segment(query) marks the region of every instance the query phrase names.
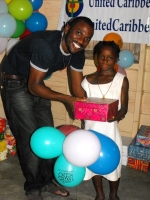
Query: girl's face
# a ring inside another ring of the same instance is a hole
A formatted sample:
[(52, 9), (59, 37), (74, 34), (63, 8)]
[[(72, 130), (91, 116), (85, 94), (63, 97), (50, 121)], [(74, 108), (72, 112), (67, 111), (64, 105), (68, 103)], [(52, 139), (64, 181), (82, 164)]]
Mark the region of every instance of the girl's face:
[(116, 55), (111, 47), (105, 46), (107, 47), (103, 47), (97, 57), (98, 63), (100, 67), (100, 68), (102, 71), (106, 71), (114, 69), (114, 65), (115, 65), (118, 59), (117, 55)]

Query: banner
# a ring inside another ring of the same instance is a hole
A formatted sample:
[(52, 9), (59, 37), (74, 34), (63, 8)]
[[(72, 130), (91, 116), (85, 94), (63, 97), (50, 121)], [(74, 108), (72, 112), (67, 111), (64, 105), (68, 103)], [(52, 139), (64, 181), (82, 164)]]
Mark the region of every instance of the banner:
[(59, 31), (63, 25), (70, 19), (73, 17), (81, 16), (85, 16), (90, 18), (93, 22), (95, 31), (92, 40), (98, 40), (96, 41), (102, 40), (106, 34), (114, 32), (119, 34), (123, 38), (123, 42), (130, 43), (150, 44), (150, 0), (62, 0), (62, 4), (61, 9), (58, 26)]

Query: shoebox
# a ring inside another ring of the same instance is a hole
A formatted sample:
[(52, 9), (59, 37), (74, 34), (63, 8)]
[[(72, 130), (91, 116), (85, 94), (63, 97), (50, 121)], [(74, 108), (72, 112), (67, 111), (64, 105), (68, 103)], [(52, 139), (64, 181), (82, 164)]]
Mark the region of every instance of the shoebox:
[(128, 158), (128, 162), (127, 166), (134, 169), (140, 170), (146, 172), (148, 172), (150, 166), (150, 162), (146, 161), (133, 158), (129, 157)]
[(140, 146), (136, 145), (136, 135), (130, 144), (128, 150), (128, 157), (129, 157), (137, 159), (146, 161), (150, 162), (150, 148), (144, 146)]
[(136, 145), (141, 146), (149, 147), (150, 149), (150, 126), (148, 126), (142, 125), (138, 131), (136, 138)]
[(7, 146), (7, 144), (5, 139), (4, 138), (1, 142), (0, 140), (0, 152), (2, 152), (6, 150), (7, 148), (6, 144)]
[(128, 156), (122, 156), (122, 165), (127, 166), (128, 158)]
[(75, 104), (75, 119), (90, 120), (106, 122), (107, 121), (114, 118), (116, 115), (118, 111), (118, 100), (111, 99), (99, 98), (89, 97), (91, 98), (87, 98), (86, 101), (76, 101)]
[(4, 151), (0, 152), (0, 161), (2, 161), (6, 159), (7, 159), (7, 155), (8, 151), (6, 148)]
[(0, 133), (3, 133), (5, 131), (6, 127), (6, 119), (4, 118), (0, 118)]

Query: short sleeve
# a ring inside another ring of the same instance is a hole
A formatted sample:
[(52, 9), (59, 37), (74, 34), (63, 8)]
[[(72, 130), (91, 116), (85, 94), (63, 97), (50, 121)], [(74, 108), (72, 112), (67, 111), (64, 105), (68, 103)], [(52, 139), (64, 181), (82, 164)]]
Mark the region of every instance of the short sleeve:
[(31, 63), (39, 68), (43, 69), (44, 70), (48, 70), (50, 68), (50, 64), (52, 61), (54, 57), (54, 54), (50, 45), (46, 40), (42, 39), (35, 39), (33, 42), (32, 49), (33, 47), (32, 52), (30, 63), (31, 61)]
[(82, 71), (85, 63), (85, 56), (84, 51), (80, 51), (82, 52), (77, 53), (72, 56), (71, 64), (70, 64), (72, 69), (78, 71)]

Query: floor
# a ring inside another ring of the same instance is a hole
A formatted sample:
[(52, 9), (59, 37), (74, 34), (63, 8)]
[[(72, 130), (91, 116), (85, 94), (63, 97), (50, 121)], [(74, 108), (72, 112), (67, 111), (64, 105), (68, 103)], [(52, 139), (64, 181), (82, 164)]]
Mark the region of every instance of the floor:
[[(7, 159), (3, 161), (0, 162), (0, 200), (26, 200), (26, 196), (24, 194), (23, 186), (24, 182), (24, 178), (21, 171), (17, 155), (13, 156), (9, 155)], [(141, 171), (132, 169), (125, 166), (123, 166), (122, 169), (122, 176), (118, 193), (119, 194), (120, 200), (150, 200), (150, 171), (146, 172)], [(83, 181), (81, 184), (76, 187), (72, 188), (68, 188), (69, 192), (70, 192), (70, 196), (66, 198), (62, 198), (62, 197), (46, 193), (43, 193), (44, 200), (59, 200), (63, 199), (74, 200), (94, 200), (95, 198), (95, 191), (92, 184), (91, 180), (87, 181)], [(107, 180), (104, 179), (103, 184), (104, 182), (105, 199), (108, 200), (109, 189)]]

